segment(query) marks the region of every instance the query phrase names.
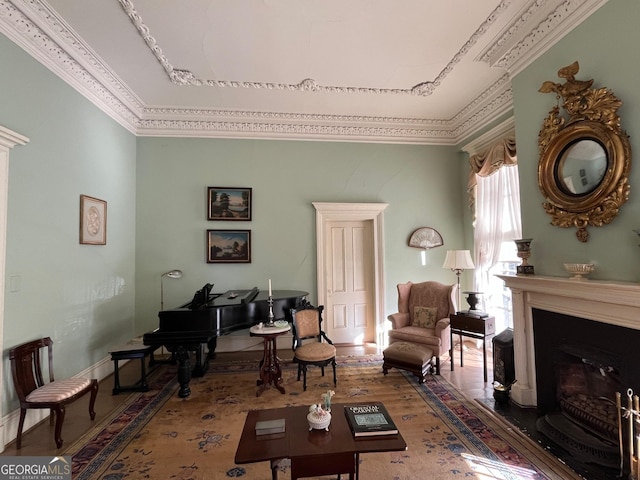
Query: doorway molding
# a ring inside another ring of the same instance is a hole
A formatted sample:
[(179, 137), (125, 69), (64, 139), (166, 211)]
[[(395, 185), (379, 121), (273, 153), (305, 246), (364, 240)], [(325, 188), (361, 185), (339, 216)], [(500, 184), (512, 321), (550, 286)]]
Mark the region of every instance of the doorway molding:
[(386, 343), (386, 336), (384, 331), (385, 305), (384, 244), (384, 211), (387, 207), (388, 203), (341, 203), (311, 202), (316, 210), (316, 238), (317, 260), (317, 290), (318, 305), (326, 304), (326, 269), (325, 244), (327, 223), (338, 221), (372, 221), (373, 225), (372, 232), (373, 255), (374, 263), (373, 269), (374, 283), (374, 306), (376, 343), (381, 346)]
[[(25, 145), (29, 142), (28, 138), (4, 127), (0, 124), (0, 344), (4, 348), (4, 315), (5, 293), (5, 276), (6, 250), (8, 203), (9, 173), (9, 158), (10, 150), (17, 145)], [(4, 412), (0, 401), (0, 452), (4, 451), (4, 447), (7, 443), (6, 426), (5, 422), (3, 421), (5, 412)], [(0, 385), (5, 385), (4, 378), (4, 355), (0, 360)]]

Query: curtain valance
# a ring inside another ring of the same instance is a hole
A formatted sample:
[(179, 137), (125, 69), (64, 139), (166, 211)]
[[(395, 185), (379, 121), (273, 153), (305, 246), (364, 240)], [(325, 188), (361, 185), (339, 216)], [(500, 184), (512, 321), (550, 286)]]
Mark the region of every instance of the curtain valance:
[(516, 142), (515, 137), (507, 137), (495, 143), (482, 153), (470, 156), (469, 160), (470, 166), (467, 191), (469, 196), (469, 208), (473, 210), (475, 205), (475, 188), (477, 184), (476, 175), (483, 177), (489, 176), (496, 172), (503, 166), (508, 166), (517, 165)]

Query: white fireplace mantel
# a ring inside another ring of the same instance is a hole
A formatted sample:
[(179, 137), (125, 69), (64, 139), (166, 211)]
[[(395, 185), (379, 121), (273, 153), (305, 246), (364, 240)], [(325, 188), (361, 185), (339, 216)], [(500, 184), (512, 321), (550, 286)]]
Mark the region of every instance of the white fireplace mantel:
[(511, 387), (511, 399), (520, 406), (537, 406), (535, 362), (535, 352), (532, 309), (535, 308), (592, 320), (613, 325), (640, 330), (640, 284), (621, 282), (590, 280), (586, 279), (580, 280), (566, 278), (529, 275), (505, 276), (499, 276), (512, 291), (513, 315), (515, 375), (517, 382)]

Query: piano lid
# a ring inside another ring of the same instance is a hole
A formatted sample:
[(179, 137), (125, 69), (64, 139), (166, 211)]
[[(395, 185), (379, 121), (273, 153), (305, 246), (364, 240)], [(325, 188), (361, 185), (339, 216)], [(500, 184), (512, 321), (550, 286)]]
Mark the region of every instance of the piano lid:
[[(223, 335), (232, 331), (247, 328), (262, 321), (266, 321), (269, 313), (268, 298), (268, 292), (259, 290), (255, 287), (249, 290), (231, 290), (221, 294), (212, 294), (207, 302), (199, 308), (191, 309), (191, 301), (178, 308), (160, 311), (158, 332), (185, 331), (209, 331), (218, 336)], [(298, 302), (306, 298), (308, 292), (292, 290), (274, 290), (272, 295), (273, 301), (273, 312), (276, 319), (286, 319), (290, 321), (290, 309), (295, 307)]]

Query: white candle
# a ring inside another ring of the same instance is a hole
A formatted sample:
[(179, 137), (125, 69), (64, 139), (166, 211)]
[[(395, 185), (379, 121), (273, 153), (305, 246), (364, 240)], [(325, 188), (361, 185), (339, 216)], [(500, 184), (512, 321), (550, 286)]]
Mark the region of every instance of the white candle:
[(272, 288), (271, 279), (269, 279), (269, 295), (271, 298), (272, 294)]

